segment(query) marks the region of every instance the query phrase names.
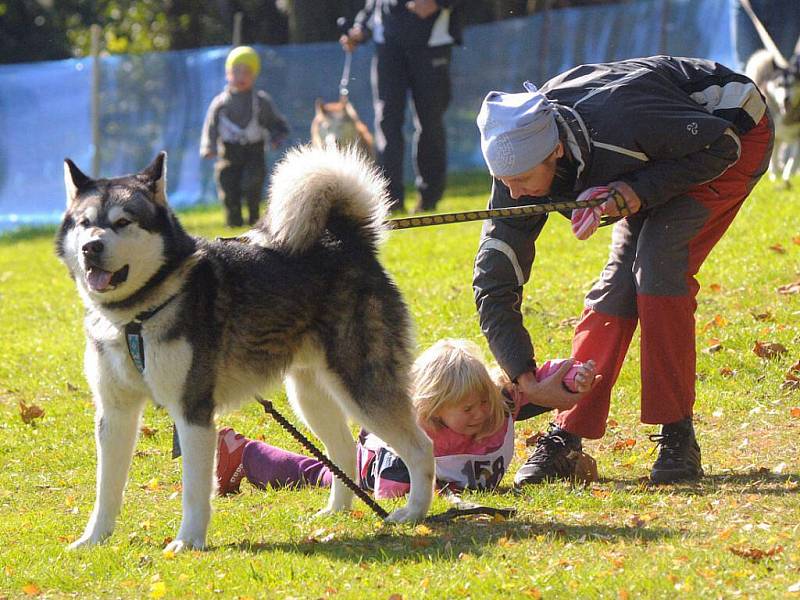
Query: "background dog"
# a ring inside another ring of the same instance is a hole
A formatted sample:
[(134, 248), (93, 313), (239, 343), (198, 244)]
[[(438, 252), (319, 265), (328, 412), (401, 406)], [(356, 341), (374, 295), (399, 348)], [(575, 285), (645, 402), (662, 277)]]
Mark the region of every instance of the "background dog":
[[(183, 454), (183, 517), (177, 534), (166, 550), (204, 547), (211, 509), (216, 445), (215, 413), (235, 407), (283, 377), (292, 406), (324, 444), (332, 460), (351, 476), (355, 475), (355, 446), (346, 417), (351, 417), (393, 446), (410, 469), (411, 489), (407, 505), (389, 515), (392, 521), (420, 520), (430, 507), (434, 473), (432, 444), (416, 424), (407, 390), (411, 351), (410, 317), (398, 289), (375, 257), (387, 214), (385, 181), (353, 150), (297, 148), (275, 167), (267, 216), (240, 241), (209, 241), (187, 235), (166, 202), (166, 154), (137, 174), (110, 179), (89, 179), (69, 159), (64, 163), (68, 205), (56, 242), (57, 254), (66, 265), (86, 308), (86, 375), (96, 403), (97, 500), (85, 530), (72, 548), (101, 542), (112, 533), (119, 512), (146, 397), (167, 410), (175, 422)], [(335, 479), (325, 512), (349, 508), (353, 493)]]
[(317, 99), (315, 106), (315, 114), (311, 126), (311, 141), (313, 146), (321, 148), (327, 144), (335, 144), (342, 148), (354, 146), (365, 156), (374, 160), (375, 155), (373, 138), (368, 128), (360, 119), (355, 109), (346, 96), (342, 96), (338, 102), (323, 103), (321, 99)]
[(765, 48), (754, 53), (748, 61), (745, 70), (747, 76), (756, 83), (766, 98), (775, 127), (775, 141), (770, 166), (770, 178), (774, 180), (780, 178), (784, 185), (789, 185), (789, 180), (796, 169), (798, 157), (800, 153), (800, 37), (796, 43), (792, 57), (788, 60), (783, 56), (778, 47), (754, 12), (748, 0), (741, 0), (743, 7), (750, 17)]

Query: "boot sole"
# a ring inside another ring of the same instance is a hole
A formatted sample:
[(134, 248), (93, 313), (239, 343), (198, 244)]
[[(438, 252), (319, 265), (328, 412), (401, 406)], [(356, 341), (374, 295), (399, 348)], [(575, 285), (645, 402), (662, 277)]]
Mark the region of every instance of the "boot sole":
[(688, 481), (697, 480), (705, 476), (702, 467), (699, 471), (688, 473), (684, 471), (665, 471), (651, 472), (650, 477), (650, 482), (656, 484), (666, 484), (684, 481)]

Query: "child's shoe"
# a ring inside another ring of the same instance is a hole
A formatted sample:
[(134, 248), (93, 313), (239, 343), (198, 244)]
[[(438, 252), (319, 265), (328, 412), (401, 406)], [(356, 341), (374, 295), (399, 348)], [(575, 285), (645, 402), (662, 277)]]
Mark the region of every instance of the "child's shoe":
[(244, 467), (242, 463), (243, 452), (246, 444), (250, 441), (242, 435), (237, 433), (231, 428), (222, 428), (218, 434), (217, 459), (216, 475), (217, 481), (217, 494), (222, 496), (238, 492), (240, 483), (244, 476)]

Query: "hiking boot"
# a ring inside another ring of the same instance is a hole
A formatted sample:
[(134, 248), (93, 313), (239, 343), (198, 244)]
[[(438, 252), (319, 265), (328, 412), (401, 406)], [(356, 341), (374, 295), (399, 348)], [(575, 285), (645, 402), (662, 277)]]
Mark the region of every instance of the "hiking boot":
[(650, 476), (650, 481), (657, 484), (670, 483), (685, 480), (698, 479), (704, 475), (701, 463), (701, 450), (696, 440), (691, 417), (672, 424), (662, 425), (661, 433), (648, 436), (650, 440), (657, 443), (659, 447), (659, 455), (652, 468)]
[(525, 463), (517, 472), (514, 478), (514, 486), (518, 488), (528, 484), (534, 484), (557, 479), (568, 479), (572, 477), (575, 463), (567, 458), (571, 451), (582, 451), (581, 438), (562, 429), (552, 423), (547, 433), (538, 439), (536, 447)]
[(240, 483), (244, 476), (244, 467), (242, 463), (242, 458), (245, 446), (250, 441), (242, 435), (237, 433), (231, 428), (222, 428), (218, 434), (217, 459), (216, 475), (217, 481), (217, 495), (222, 496), (238, 492)]

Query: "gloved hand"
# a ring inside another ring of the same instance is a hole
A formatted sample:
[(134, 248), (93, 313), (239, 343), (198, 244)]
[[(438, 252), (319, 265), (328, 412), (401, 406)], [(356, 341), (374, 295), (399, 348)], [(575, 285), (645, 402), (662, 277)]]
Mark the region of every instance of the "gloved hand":
[[(571, 366), (563, 377), (562, 384), (568, 391), (575, 393), (585, 393), (593, 387), (595, 380), (600, 376), (596, 374), (596, 365), (593, 359), (585, 362), (574, 360)], [(568, 359), (552, 359), (547, 361), (538, 368), (535, 373), (535, 377), (537, 381), (541, 381), (557, 372)]]
[[(603, 213), (602, 204), (601, 206), (574, 209), (571, 216), (572, 232), (579, 240), (585, 240), (595, 233), (600, 223)], [(608, 195), (609, 191), (609, 186), (596, 186), (584, 190), (577, 198), (577, 202), (584, 202)]]
[(571, 218), (573, 234), (580, 240), (586, 240), (596, 231), (600, 224), (602, 215), (618, 218), (624, 218), (639, 211), (642, 205), (641, 201), (634, 190), (626, 183), (621, 181), (611, 182), (608, 186), (597, 186), (586, 189), (577, 198), (578, 203), (605, 197), (608, 198), (604, 203), (596, 207), (581, 208), (573, 210)]

